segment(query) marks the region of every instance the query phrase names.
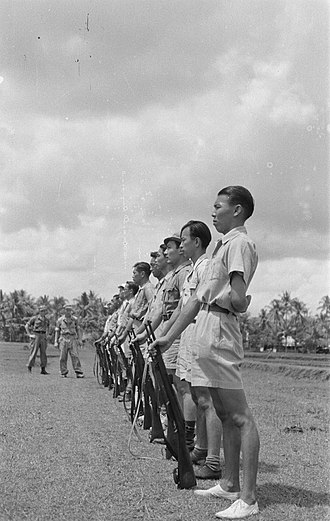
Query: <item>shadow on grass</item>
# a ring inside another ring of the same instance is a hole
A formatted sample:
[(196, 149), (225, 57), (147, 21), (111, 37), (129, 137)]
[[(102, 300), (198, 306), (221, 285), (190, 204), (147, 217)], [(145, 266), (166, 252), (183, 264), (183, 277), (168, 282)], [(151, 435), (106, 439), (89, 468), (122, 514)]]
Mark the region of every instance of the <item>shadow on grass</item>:
[(329, 494), (322, 492), (316, 492), (297, 487), (287, 486), (277, 483), (266, 483), (258, 487), (258, 501), (262, 506), (273, 504), (293, 504), (299, 507), (311, 508), (320, 505), (327, 506), (330, 504), (329, 500), (330, 498)]
[(265, 462), (260, 461), (258, 465), (258, 473), (278, 473), (279, 469), (279, 465), (265, 463)]

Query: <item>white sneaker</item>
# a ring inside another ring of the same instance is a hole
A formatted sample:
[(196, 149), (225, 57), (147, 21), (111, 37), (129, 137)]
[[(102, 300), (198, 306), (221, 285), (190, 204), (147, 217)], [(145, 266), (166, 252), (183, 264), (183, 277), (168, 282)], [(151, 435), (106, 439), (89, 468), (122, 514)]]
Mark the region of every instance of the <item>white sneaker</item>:
[(240, 492), (231, 492), (223, 490), (220, 484), (218, 484), (206, 490), (204, 489), (198, 489), (194, 490), (194, 492), (197, 496), (208, 497), (213, 497), (227, 499), (232, 500), (234, 501), (238, 499), (240, 495)]
[(259, 513), (258, 503), (256, 501), (254, 504), (250, 505), (246, 503), (243, 500), (239, 499), (228, 508), (215, 514), (217, 518), (232, 519), (242, 519)]

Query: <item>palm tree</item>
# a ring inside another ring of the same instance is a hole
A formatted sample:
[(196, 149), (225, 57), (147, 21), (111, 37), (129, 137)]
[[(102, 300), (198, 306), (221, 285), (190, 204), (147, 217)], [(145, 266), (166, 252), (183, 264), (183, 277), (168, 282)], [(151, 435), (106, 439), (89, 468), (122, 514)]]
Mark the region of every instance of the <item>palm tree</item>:
[(323, 332), (324, 338), (325, 336), (326, 347), (329, 347), (330, 322), (330, 299), (328, 295), (326, 295), (320, 300), (319, 305), (317, 309), (321, 311), (320, 312), (318, 316), (319, 318), (321, 328)]
[(48, 312), (51, 311), (52, 307), (52, 304), (50, 299), (48, 295), (45, 295), (38, 297), (36, 304), (39, 306), (44, 306), (46, 307)]
[(278, 344), (279, 338), (283, 333), (283, 313), (281, 303), (279, 299), (273, 299), (268, 307), (268, 320), (271, 326), (275, 340), (275, 344)]
[(67, 302), (67, 298), (66, 300), (63, 296), (58, 296), (57, 298), (55, 295), (51, 301), (51, 306), (54, 316), (54, 322), (56, 323), (64, 307)]

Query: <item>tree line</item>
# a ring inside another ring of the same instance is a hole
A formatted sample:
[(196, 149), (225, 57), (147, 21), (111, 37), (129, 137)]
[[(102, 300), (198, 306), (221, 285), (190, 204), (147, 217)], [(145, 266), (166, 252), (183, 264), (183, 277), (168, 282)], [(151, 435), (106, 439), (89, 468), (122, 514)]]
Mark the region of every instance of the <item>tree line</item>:
[[(297, 350), (303, 352), (313, 352), (320, 348), (329, 348), (330, 336), (330, 297), (327, 295), (321, 298), (316, 314), (312, 315), (305, 304), (297, 298), (292, 298), (289, 292), (285, 291), (279, 298), (274, 299), (259, 312), (258, 316), (253, 316), (248, 312), (239, 316), (245, 348), (252, 350), (265, 350), (269, 349), (284, 350)], [(26, 342), (25, 325), (28, 319), (36, 313), (40, 305), (46, 306), (51, 323), (50, 334), (54, 336), (55, 323), (63, 311), (63, 307), (68, 301), (65, 297), (59, 296), (51, 298), (46, 294), (35, 299), (23, 289), (14, 291), (7, 294), (0, 290), (0, 340), (12, 342)], [(96, 338), (102, 332), (107, 315), (105, 305), (105, 301), (91, 290), (74, 299), (74, 313), (78, 316), (80, 325), (86, 338)]]
[[(0, 290), (0, 340), (12, 342), (23, 342), (28, 341), (25, 330), (25, 325), (29, 318), (37, 313), (39, 305), (45, 306), (47, 310), (47, 314), (50, 320), (50, 340), (54, 340), (55, 325), (58, 318), (63, 314), (65, 304), (69, 303), (65, 297), (59, 296), (51, 298), (47, 295), (40, 296), (35, 298), (28, 294), (24, 289), (16, 290), (7, 294)], [(78, 297), (73, 300), (74, 313), (79, 319), (79, 323), (86, 338), (90, 337), (97, 336), (102, 332), (107, 315), (105, 305), (105, 301), (92, 291), (84, 292)]]

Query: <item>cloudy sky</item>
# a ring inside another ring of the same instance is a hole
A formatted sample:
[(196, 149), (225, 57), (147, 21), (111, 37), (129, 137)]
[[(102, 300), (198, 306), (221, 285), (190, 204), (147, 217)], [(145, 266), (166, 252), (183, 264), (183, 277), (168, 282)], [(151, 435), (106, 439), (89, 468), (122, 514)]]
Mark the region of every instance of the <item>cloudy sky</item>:
[(179, 229), (188, 219), (200, 219), (209, 224), (215, 241), (217, 234), (212, 227), (211, 211), (218, 190), (229, 184), (242, 184), (252, 191), (256, 202), (255, 213), (246, 226), (258, 245), (260, 262), (251, 290), (253, 297), (250, 312), (255, 313), (286, 290), (306, 303), (314, 313), (322, 296), (329, 293), (328, 120), (328, 2), (324, 0), (64, 0), (2, 0), (0, 7), (0, 112), (0, 287), (6, 292), (23, 288), (33, 295), (65, 296), (70, 299), (89, 289), (108, 300), (121, 282), (130, 278), (132, 263), (147, 259), (167, 235)]

